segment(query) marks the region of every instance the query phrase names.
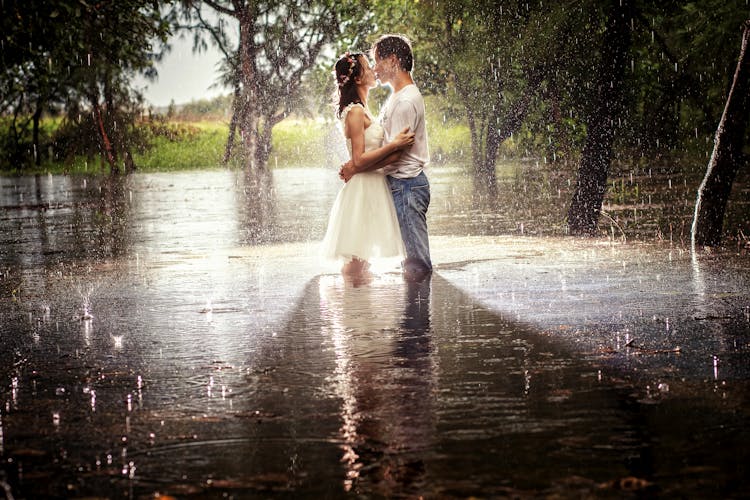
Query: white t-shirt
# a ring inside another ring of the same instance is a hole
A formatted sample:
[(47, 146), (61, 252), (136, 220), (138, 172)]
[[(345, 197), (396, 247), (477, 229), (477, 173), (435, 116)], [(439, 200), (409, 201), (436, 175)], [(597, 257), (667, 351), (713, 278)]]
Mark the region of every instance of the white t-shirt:
[(423, 97), (415, 84), (411, 84), (391, 95), (384, 105), (381, 114), (381, 120), (385, 133), (384, 142), (388, 142), (407, 126), (415, 133), (415, 143), (409, 148), (405, 150), (399, 160), (382, 168), (385, 173), (397, 178), (412, 178), (420, 174), (429, 161), (428, 141), (425, 123), (425, 110)]

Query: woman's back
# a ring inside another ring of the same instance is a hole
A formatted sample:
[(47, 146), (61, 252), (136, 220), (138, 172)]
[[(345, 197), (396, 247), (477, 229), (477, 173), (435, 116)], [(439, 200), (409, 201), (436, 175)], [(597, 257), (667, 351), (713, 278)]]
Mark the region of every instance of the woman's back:
[[(346, 116), (351, 109), (356, 106), (362, 107), (365, 111), (366, 116), (370, 119), (371, 123), (370, 126), (365, 129), (364, 136), (365, 152), (379, 148), (382, 144), (384, 136), (384, 130), (382, 126), (370, 113), (368, 109), (361, 104), (357, 103), (351, 103), (342, 111), (341, 116), (342, 125), (344, 125), (346, 121)], [(347, 137), (347, 146), (350, 156), (352, 155), (352, 146), (351, 139)]]

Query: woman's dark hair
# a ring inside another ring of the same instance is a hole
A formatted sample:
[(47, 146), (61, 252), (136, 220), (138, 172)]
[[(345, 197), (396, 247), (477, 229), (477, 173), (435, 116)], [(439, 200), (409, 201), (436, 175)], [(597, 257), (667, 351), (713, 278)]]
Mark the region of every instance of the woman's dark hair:
[(351, 103), (359, 103), (364, 105), (360, 98), (357, 90), (356, 79), (362, 75), (363, 69), (361, 61), (362, 53), (355, 53), (351, 54), (347, 52), (336, 62), (334, 71), (338, 90), (336, 93), (338, 101), (336, 117), (340, 117), (343, 110)]
[(410, 41), (404, 35), (398, 35), (388, 34), (382, 36), (372, 44), (372, 55), (380, 59), (388, 58), (391, 55), (395, 55), (399, 62), (400, 66), (404, 71), (411, 72), (413, 68), (413, 55)]

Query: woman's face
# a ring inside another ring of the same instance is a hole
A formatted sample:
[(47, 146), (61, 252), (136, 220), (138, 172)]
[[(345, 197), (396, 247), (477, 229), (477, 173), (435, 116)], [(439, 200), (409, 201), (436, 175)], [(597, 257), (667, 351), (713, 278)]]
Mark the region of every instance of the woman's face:
[(359, 79), (359, 84), (369, 89), (375, 87), (377, 83), (374, 71), (370, 66), (369, 62), (366, 56), (362, 55), (358, 57), (362, 69), (362, 73)]

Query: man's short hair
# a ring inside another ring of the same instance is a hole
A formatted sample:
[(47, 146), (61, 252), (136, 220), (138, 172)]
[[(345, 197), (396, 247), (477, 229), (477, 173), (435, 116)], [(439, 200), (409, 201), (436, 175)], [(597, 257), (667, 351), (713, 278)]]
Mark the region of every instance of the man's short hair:
[(395, 55), (399, 62), (400, 66), (404, 71), (411, 72), (413, 68), (413, 57), (410, 40), (402, 35), (387, 34), (382, 36), (373, 43), (371, 52), (373, 56), (383, 60), (391, 55)]

